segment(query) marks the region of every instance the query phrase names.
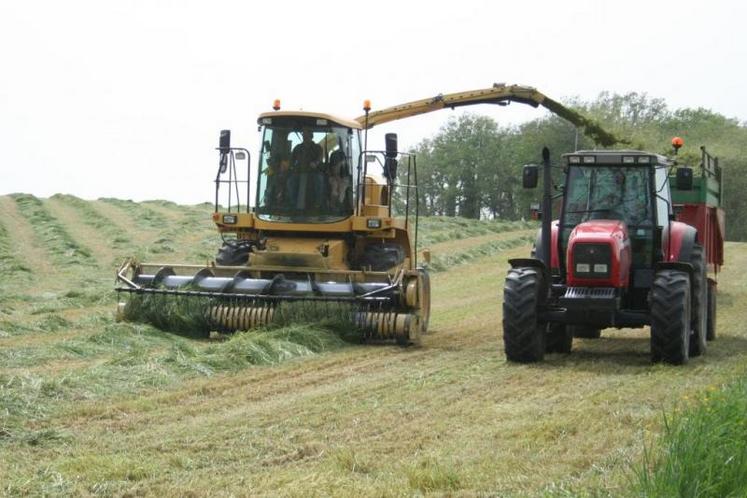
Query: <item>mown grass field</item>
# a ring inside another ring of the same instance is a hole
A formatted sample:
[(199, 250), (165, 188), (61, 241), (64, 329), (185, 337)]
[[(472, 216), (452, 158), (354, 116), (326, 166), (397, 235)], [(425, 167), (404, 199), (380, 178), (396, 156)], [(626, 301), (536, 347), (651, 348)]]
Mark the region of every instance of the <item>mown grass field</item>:
[(151, 261), (201, 263), (211, 258), (220, 242), (210, 223), (210, 205), (180, 206), (164, 201), (137, 203), (112, 199), (85, 201), (63, 194), (44, 199), (18, 195), (0, 197), (0, 493), (5, 495), (198, 496), (410, 496), (414, 495), (501, 496), (628, 496), (645, 448), (663, 431), (664, 414), (684, 408), (747, 371), (747, 278), (737, 270), (747, 264), (747, 252), (743, 244), (727, 243), (727, 270), (720, 276), (718, 336), (705, 357), (694, 359), (684, 368), (650, 364), (646, 331), (606, 331), (600, 340), (575, 340), (571, 356), (550, 355), (542, 365), (508, 365), (502, 352), (500, 302), (507, 257), (526, 255), (534, 230), (523, 224), (483, 223), (449, 219), (425, 219), (420, 239), (434, 251), (432, 330), (419, 348), (349, 344), (324, 335), (315, 346), (294, 350), (295, 338), (311, 332), (300, 325), (268, 339), (286, 345), (271, 354), (248, 334), (221, 342), (162, 332), (148, 325), (114, 322), (114, 267), (129, 254)]

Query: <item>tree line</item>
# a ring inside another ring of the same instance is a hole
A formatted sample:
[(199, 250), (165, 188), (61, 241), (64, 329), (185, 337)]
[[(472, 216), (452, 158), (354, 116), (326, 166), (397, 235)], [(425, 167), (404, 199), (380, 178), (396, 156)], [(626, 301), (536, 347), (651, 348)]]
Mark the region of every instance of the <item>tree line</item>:
[[(540, 163), (542, 146), (550, 147), (553, 163), (559, 163), (561, 154), (579, 150), (600, 148), (568, 122), (556, 116), (545, 116), (517, 126), (502, 126), (489, 117), (472, 114), (465, 114), (449, 120), (436, 135), (422, 141), (413, 148), (417, 161), (419, 191), (418, 200), (421, 214), (514, 220), (527, 217), (530, 204), (539, 200), (538, 191), (525, 191), (521, 186), (521, 167), (528, 163)], [(679, 155), (679, 163), (697, 166), (700, 160), (700, 146), (705, 145), (709, 152), (719, 157), (725, 180), (724, 196), (727, 224), (727, 237), (731, 240), (747, 240), (747, 223), (742, 215), (747, 213), (747, 158), (744, 153), (747, 142), (747, 124), (703, 108), (669, 109), (664, 100), (633, 92), (624, 95), (603, 93), (595, 100), (588, 102), (577, 100), (567, 104), (599, 122), (605, 129), (631, 141), (629, 147), (667, 155), (671, 154), (671, 138), (678, 135), (686, 141)]]

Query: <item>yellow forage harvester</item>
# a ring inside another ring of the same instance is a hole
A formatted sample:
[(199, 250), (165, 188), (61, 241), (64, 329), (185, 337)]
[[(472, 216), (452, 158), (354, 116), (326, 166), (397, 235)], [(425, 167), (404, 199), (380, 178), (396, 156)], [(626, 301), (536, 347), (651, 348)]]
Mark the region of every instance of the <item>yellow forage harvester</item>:
[[(231, 146), (229, 129), (221, 132), (218, 150), (220, 159), (215, 184), (215, 210), (212, 217), (224, 241), (213, 263), (208, 265), (154, 264), (127, 259), (117, 271), (120, 317), (128, 317), (128, 308), (141, 304), (143, 299), (186, 303), (186, 309), (200, 309), (200, 320), (206, 330), (224, 331), (245, 330), (270, 323), (280, 304), (299, 301), (340, 314), (340, 303), (348, 303), (353, 324), (367, 339), (393, 340), (402, 345), (416, 343), (427, 329), (430, 310), (429, 273), (417, 263), (417, 176), (415, 155), (398, 152), (396, 135), (387, 133), (385, 150), (364, 150), (361, 137), (366, 121), (349, 120), (321, 113), (280, 111), (276, 100), (273, 112), (261, 114), (258, 120), (261, 136), (254, 208), (249, 207), (252, 168), (248, 150)], [(169, 305), (156, 305), (156, 313), (168, 313)]]

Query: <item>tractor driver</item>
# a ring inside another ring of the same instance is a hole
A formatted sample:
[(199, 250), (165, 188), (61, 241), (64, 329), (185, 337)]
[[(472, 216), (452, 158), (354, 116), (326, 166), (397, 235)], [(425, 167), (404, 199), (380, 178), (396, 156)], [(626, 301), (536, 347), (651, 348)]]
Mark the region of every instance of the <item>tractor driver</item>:
[(291, 157), (291, 174), (288, 181), (289, 198), (293, 208), (301, 210), (306, 209), (308, 204), (307, 195), (310, 185), (313, 189), (312, 194), (316, 208), (320, 208), (319, 201), (323, 196), (323, 185), (324, 181), (322, 173), (323, 157), (322, 148), (313, 141), (313, 131), (305, 126), (302, 130), (302, 142), (294, 147)]

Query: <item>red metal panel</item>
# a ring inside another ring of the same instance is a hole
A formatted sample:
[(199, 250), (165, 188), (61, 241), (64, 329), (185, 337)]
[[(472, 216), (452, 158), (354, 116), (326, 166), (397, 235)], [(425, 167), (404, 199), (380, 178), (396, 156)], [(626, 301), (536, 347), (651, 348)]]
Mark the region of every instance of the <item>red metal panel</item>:
[(683, 204), (674, 206), (677, 221), (683, 222), (696, 228), (697, 232), (697, 240), (704, 248), (706, 252), (706, 258), (710, 271), (718, 272), (723, 264), (723, 249), (725, 229), (724, 216), (723, 209), (703, 204)]

